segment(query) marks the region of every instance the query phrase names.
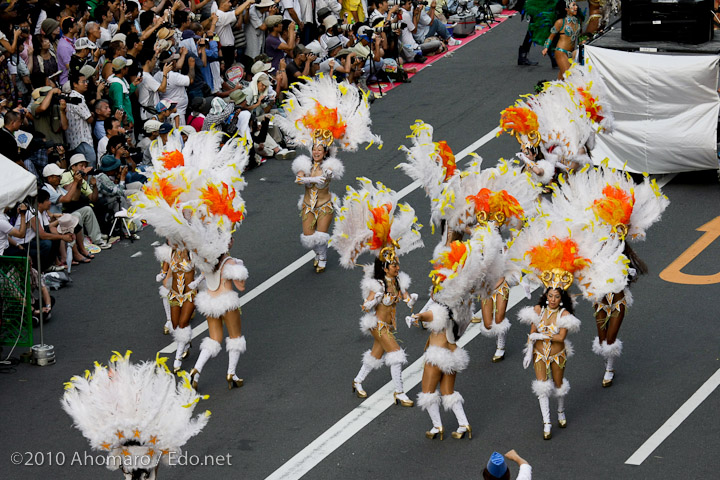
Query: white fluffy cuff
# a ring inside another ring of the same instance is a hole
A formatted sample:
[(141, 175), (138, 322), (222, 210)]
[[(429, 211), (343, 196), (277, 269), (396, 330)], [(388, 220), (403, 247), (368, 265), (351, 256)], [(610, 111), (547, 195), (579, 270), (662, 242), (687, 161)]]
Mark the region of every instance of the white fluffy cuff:
[(407, 357), (405, 351), (402, 349), (400, 349), (395, 351), (389, 352), (385, 354), (385, 364), (389, 367), (396, 364), (401, 365), (407, 363)]
[(458, 403), (462, 404), (464, 402), (464, 398), (460, 394), (460, 393), (456, 391), (449, 395), (443, 395), (442, 398), (443, 407), (446, 411), (450, 411)]
[(533, 392), (538, 398), (543, 397), (550, 397), (554, 393), (555, 389), (553, 382), (550, 380), (545, 381), (537, 380), (532, 381), (532, 388)]
[(243, 335), (239, 337), (233, 338), (227, 337), (225, 341), (226, 347), (226, 351), (229, 352), (234, 351), (238, 352), (242, 354), (246, 352), (246, 341)]
[(555, 391), (555, 396), (558, 397), (564, 397), (570, 390), (570, 386), (569, 382), (567, 378), (563, 378), (563, 381), (561, 387), (557, 388), (556, 386)]
[(600, 342), (598, 337), (595, 337), (593, 343), (592, 347), (592, 351), (596, 354), (601, 356), (605, 358), (614, 357), (619, 357), (622, 352), (623, 343), (618, 339), (612, 344), (608, 345), (606, 341)]
[(216, 357), (218, 355), (222, 348), (221, 344), (210, 337), (206, 337), (200, 344), (200, 350), (207, 350), (212, 358)]
[(177, 342), (187, 343), (191, 341), (192, 337), (192, 330), (189, 326), (182, 328), (176, 328), (172, 331), (173, 339)]
[(417, 397), (417, 406), (426, 412), (431, 405), (439, 405), (441, 399), (438, 391), (431, 393), (419, 393)]
[(453, 352), (448, 349), (436, 346), (429, 346), (425, 353), (425, 362), (439, 368), (444, 374), (452, 374), (464, 370), (467, 366), (469, 362), (469, 357), (466, 351), (459, 347)]
[(370, 350), (363, 353), (362, 361), (364, 365), (366, 365), (372, 369), (376, 370), (382, 367), (384, 363), (382, 358), (378, 359), (373, 356), (372, 355)]
[(307, 235), (301, 234), (300, 237), (301, 244), (307, 249), (311, 249), (316, 246), (327, 242), (330, 236), (326, 233), (320, 232), (316, 232), (311, 235)]
[(480, 332), (483, 336), (490, 337), (496, 337), (501, 334), (506, 332), (511, 328), (511, 324), (506, 317), (500, 324), (493, 322), (489, 329), (485, 328), (484, 324), (480, 324)]

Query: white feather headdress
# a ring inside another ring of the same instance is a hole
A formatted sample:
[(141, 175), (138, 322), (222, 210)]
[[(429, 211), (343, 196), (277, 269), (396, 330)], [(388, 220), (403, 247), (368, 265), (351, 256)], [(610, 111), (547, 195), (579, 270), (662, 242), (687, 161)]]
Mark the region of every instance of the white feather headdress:
[(336, 147), (344, 151), (355, 151), (361, 143), (382, 144), (381, 138), (371, 132), (370, 108), (367, 95), (354, 86), (346, 82), (339, 83), (331, 76), (321, 74), (305, 83), (293, 84), (284, 103), (285, 116), (276, 116), (274, 120), (282, 131), (289, 136), (297, 143), (310, 149), (317, 140), (326, 145)]
[(153, 469), (162, 460), (167, 463), (170, 457), (180, 455), (182, 446), (191, 438), (201, 432), (209, 420), (210, 412), (206, 411), (193, 418), (193, 412), (198, 401), (209, 397), (199, 395), (191, 386), (188, 376), (183, 372), (181, 384), (177, 385), (175, 377), (165, 364), (166, 358), (158, 358), (155, 362), (130, 363), (128, 351), (124, 356), (116, 352), (111, 358), (107, 367), (95, 362), (94, 372), (86, 370), (85, 375), (72, 377), (65, 385), (65, 392), (61, 400), (62, 407), (72, 418), (75, 426), (90, 443), (91, 448), (108, 454), (107, 467), (114, 471), (122, 466), (125, 471), (140, 469)]
[(241, 174), (248, 160), (244, 139), (233, 137), (218, 151), (219, 144), (223, 134), (219, 132), (200, 132), (190, 135), (183, 151), (167, 152), (153, 162), (157, 169), (140, 191), (132, 197), (133, 206), (130, 212), (132, 216), (143, 219), (153, 226), (158, 234), (168, 239), (172, 245), (191, 251), (195, 265), (202, 270), (210, 270), (216, 263), (218, 257), (227, 251), (234, 226), (243, 220), (245, 215), (245, 204), (239, 193), (246, 184)]
[(400, 256), (424, 245), (419, 230), (423, 226), (418, 224), (414, 210), (409, 204), (398, 204), (397, 193), (378, 182), (376, 186), (368, 178), (358, 178), (360, 187), (356, 190), (349, 186), (343, 199), (339, 217), (335, 221), (331, 242), (331, 246), (339, 252), (341, 265), (346, 268), (354, 267), (358, 256), (368, 250), (385, 261), (391, 261), (389, 254)]
[(628, 173), (605, 166), (584, 169), (560, 183), (553, 195), (553, 202), (547, 212), (555, 218), (568, 220), (579, 224), (583, 227), (588, 226), (601, 225), (623, 240), (627, 239), (637, 241), (644, 240), (648, 228), (660, 219), (663, 212), (669, 204), (668, 198), (663, 195), (655, 180), (645, 176), (642, 183), (636, 184)]
[(441, 204), (447, 204), (454, 199), (454, 207), (447, 216), (449, 227), (461, 233), (465, 228), (478, 222), (477, 216), (484, 217), (486, 221), (494, 221), (498, 227), (506, 224), (513, 230), (520, 229), (525, 218), (534, 216), (537, 212), (536, 205), (542, 189), (532, 181), (530, 174), (514, 164), (501, 160), (496, 167), (479, 171), (467, 172), (460, 181), (454, 182), (443, 192)]
[(565, 74), (564, 82), (569, 88), (569, 90), (576, 103), (585, 113), (598, 130), (610, 133), (614, 130), (614, 117), (612, 111), (612, 106), (608, 104), (608, 93), (604, 82), (600, 76), (596, 73), (591, 65), (581, 65), (578, 63), (573, 63), (570, 68)]
[(627, 284), (627, 277), (631, 273), (628, 259), (623, 253), (623, 242), (609, 235), (609, 230), (601, 228), (584, 229), (569, 221), (551, 220), (549, 215), (543, 214), (530, 220), (510, 246), (509, 253), (511, 261), (517, 262), (525, 276), (522, 282), (528, 286), (541, 286), (568, 289), (573, 283), (577, 283), (584, 296), (593, 301), (603, 298), (606, 294), (621, 291)]

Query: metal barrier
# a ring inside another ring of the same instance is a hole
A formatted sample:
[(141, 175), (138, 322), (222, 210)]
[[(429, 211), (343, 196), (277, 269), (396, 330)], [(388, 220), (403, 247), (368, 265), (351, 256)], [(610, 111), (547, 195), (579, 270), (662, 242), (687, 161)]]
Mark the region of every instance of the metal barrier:
[(0, 345), (6, 346), (33, 347), (32, 301), (31, 293), (31, 273), (28, 258), (22, 257), (0, 256)]

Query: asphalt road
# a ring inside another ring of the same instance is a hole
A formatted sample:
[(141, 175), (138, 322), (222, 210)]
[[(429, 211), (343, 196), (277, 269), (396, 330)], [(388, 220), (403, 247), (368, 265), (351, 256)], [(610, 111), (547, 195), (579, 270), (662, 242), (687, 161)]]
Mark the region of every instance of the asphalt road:
[[(717, 418), (720, 396), (716, 391), (638, 467), (624, 463), (720, 366), (713, 302), (720, 294), (719, 284), (691, 285), (670, 283), (659, 278), (659, 272), (704, 234), (695, 230), (720, 214), (716, 172), (677, 175), (663, 190), (672, 201), (662, 220), (636, 249), (652, 270), (633, 287), (635, 302), (619, 334), (625, 345), (613, 388), (601, 389), (603, 363), (589, 350), (595, 331), (590, 305), (582, 302), (576, 311), (584, 326), (573, 338), (577, 354), (568, 363), (566, 375), (573, 386), (566, 403), (568, 429), (554, 428), (552, 441), (542, 440), (542, 423), (537, 401), (531, 391), (532, 371), (522, 369), (521, 349), (527, 332), (519, 323), (510, 330), (506, 361), (492, 365), (493, 343), (479, 336), (466, 346), (472, 363), (456, 380), (474, 433), (472, 440), (428, 441), (423, 434), (430, 426), (428, 415), (417, 408), (390, 407), (311, 469), (304, 479), (428, 478), (450, 473), (459, 478), (478, 478), (491, 452), (515, 449), (534, 466), (535, 479), (604, 479), (713, 478), (720, 469), (720, 433)], [(328, 272), (316, 276), (309, 262), (243, 307), (243, 331), (249, 348), (239, 362), (238, 373), (246, 381), (244, 388), (228, 392), (224, 378), (227, 358), (225, 351), (207, 364), (201, 379), (201, 391), (211, 396), (200, 405), (214, 414), (205, 430), (185, 446), (189, 455), (230, 455), (232, 466), (161, 467), (160, 478), (266, 478), (361, 403), (349, 390), (369, 341), (358, 330), (361, 271), (342, 271), (332, 251)], [(0, 376), (1, 429), (0, 477), (11, 479), (71, 478), (76, 479), (121, 478), (99, 466), (81, 466), (89, 445), (59, 406), (64, 381), (92, 366), (94, 360), (106, 362), (113, 350), (132, 350), (134, 360), (151, 359), (172, 340), (161, 333), (164, 316), (154, 280), (157, 269), (150, 244), (157, 239), (149, 228), (135, 244), (125, 241), (98, 255), (91, 265), (75, 267), (73, 287), (60, 290), (53, 318), (45, 327), (45, 341), (55, 346), (58, 364), (43, 368), (21, 364), (15, 373)], [(441, 61), (372, 106), (374, 129), (386, 140), (383, 148), (342, 155), (347, 175), (331, 187), (338, 194), (358, 176), (366, 176), (399, 191), (411, 181), (393, 167), (403, 160), (398, 148), (416, 118), (434, 125), (437, 139), (446, 139), (456, 153), (497, 126), (500, 111), (540, 80), (555, 78), (547, 60), (535, 68), (516, 67), (516, 50), (526, 27), (515, 17)], [(236, 234), (233, 255), (242, 258), (250, 271), (250, 290), (305, 254), (299, 242), (300, 224), (295, 203), (302, 190), (293, 183), (289, 162), (271, 161), (247, 175), (248, 218)], [(412, 289), (425, 302), (432, 246), (438, 241), (426, 227), (426, 247), (402, 258), (402, 268), (415, 280)], [(720, 272), (719, 244), (715, 241), (682, 271), (698, 276)], [(517, 143), (502, 136), (476, 151), (489, 163), (514, 154)], [(399, 336), (411, 362), (421, 357), (427, 335), (401, 326)], [(404, 198), (417, 210), (421, 223), (429, 225), (428, 201), (419, 189)], [(391, 380), (388, 369), (375, 370), (362, 385), (372, 394)], [(21, 452), (24, 464), (32, 453), (38, 465), (11, 465), (11, 452)], [(198, 355), (199, 337), (185, 366), (189, 371)], [(49, 466), (48, 451), (56, 461), (64, 455), (64, 466)], [(455, 427), (453, 415), (442, 412), (448, 429)], [(530, 301), (523, 301), (507, 314), (513, 320), (518, 309)], [(540, 56), (534, 47), (531, 58)]]

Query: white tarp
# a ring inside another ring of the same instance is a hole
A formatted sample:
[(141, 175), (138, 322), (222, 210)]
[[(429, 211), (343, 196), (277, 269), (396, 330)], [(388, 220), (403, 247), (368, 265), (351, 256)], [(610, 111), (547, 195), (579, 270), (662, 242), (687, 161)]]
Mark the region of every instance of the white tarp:
[(0, 154), (0, 211), (4, 210), (7, 206), (11, 206), (21, 201), (28, 195), (33, 196), (37, 195), (37, 179), (34, 175), (16, 164), (6, 157)]
[(611, 135), (598, 134), (596, 147), (591, 153), (596, 164), (609, 157), (611, 166), (620, 168), (627, 162), (627, 169), (634, 172), (665, 173), (711, 169), (718, 169), (716, 135), (720, 102), (718, 98), (718, 55), (670, 55), (629, 52), (586, 46), (585, 52), (590, 64), (604, 80), (609, 94), (608, 99), (615, 117), (615, 130)]

